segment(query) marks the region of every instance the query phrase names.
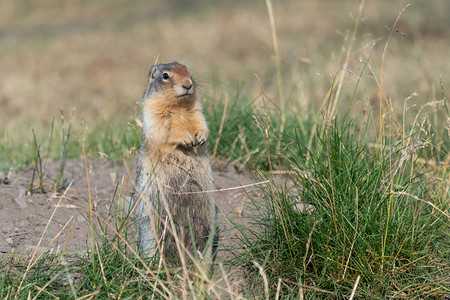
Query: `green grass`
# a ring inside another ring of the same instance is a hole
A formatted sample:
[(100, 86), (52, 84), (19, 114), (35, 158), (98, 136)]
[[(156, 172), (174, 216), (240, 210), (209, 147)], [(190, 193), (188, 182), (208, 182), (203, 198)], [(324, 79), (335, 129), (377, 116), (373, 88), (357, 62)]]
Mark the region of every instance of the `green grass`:
[[(286, 155), (291, 156), (297, 154), (287, 153), (283, 148), (290, 143), (294, 142), (296, 137), (306, 144), (309, 136), (307, 130), (300, 131), (298, 126), (299, 122), (298, 116), (291, 114), (287, 115), (286, 125), (282, 134), (280, 133), (281, 121), (278, 110), (273, 108), (271, 109), (263, 104), (257, 104), (249, 99), (250, 97), (245, 91), (239, 90), (236, 94), (230, 97), (226, 94), (219, 102), (209, 101), (213, 99), (206, 98), (205, 112), (211, 133), (210, 138), (210, 154), (214, 154), (214, 149), (216, 149), (216, 156), (227, 159), (236, 164), (252, 169), (268, 170), (270, 166), (270, 158), (275, 159), (281, 151)], [(313, 114), (308, 113), (302, 121), (305, 127), (310, 130), (313, 126), (314, 118)], [(267, 131), (269, 143), (263, 138), (265, 135), (264, 128), (269, 122), (277, 131)], [(225, 111), (225, 119), (222, 132), (219, 132), (221, 120), (224, 114)], [(224, 110), (226, 97), (232, 98), (230, 99), (226, 111)]]
[[(242, 229), (246, 246), (250, 250), (237, 260), (242, 262), (255, 260), (262, 265), (269, 279), (269, 289), (274, 296), (279, 278), (284, 281), (283, 294), (292, 296), (298, 293), (300, 277), (306, 286), (305, 293), (306, 298), (343, 298), (349, 296), (357, 277), (361, 276), (357, 292), (358, 297), (369, 298), (409, 298), (449, 293), (448, 265), (450, 256), (450, 219), (448, 213), (448, 195), (440, 194), (435, 190), (437, 184), (417, 157), (410, 159), (407, 153), (412, 149), (404, 140), (394, 140), (389, 144), (383, 143), (381, 148), (369, 149), (364, 138), (354, 133), (348, 123), (341, 125), (335, 123), (326, 129), (320, 142), (322, 151), (309, 149), (310, 157), (297, 156), (292, 160), (288, 160), (294, 173), (286, 179), (286, 186), (275, 183), (273, 179), (264, 174), (263, 179), (272, 179), (263, 190), (265, 196), (263, 201), (254, 201), (250, 209), (258, 211), (252, 220), (257, 227), (252, 230)], [(309, 214), (302, 213), (295, 207), (300, 204), (312, 205), (315, 210)], [(298, 142), (291, 151), (305, 152), (304, 147)], [(259, 271), (251, 268), (257, 277)]]
[[(134, 112), (130, 109), (126, 114), (118, 115), (113, 119), (109, 119), (101, 120), (90, 126), (82, 122), (79, 123), (74, 121), (72, 132), (67, 143), (66, 158), (78, 158), (82, 157), (84, 152), (87, 156), (94, 157), (105, 157), (117, 161), (122, 162), (129, 157), (133, 148), (138, 148), (140, 144), (140, 134), (134, 123)], [(13, 132), (14, 134), (4, 131), (1, 138), (0, 149), (0, 170), (6, 171), (10, 168), (20, 169), (33, 163), (33, 159), (36, 153), (34, 143), (32, 131), (24, 131)], [(40, 146), (42, 158), (54, 160), (61, 159), (61, 154), (64, 150), (64, 144), (62, 138), (62, 125), (55, 120), (55, 127), (52, 137), (50, 134), (51, 129), (36, 129), (36, 142)], [(21, 148), (21, 152), (16, 150)]]

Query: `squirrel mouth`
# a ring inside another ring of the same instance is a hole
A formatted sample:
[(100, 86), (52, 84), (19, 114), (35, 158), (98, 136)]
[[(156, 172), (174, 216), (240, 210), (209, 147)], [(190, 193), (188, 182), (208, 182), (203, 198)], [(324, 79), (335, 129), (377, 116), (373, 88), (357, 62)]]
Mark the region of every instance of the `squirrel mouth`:
[(191, 96), (191, 94), (187, 92), (188, 93), (186, 93), (179, 95), (175, 96), (178, 98), (186, 98), (190, 96)]

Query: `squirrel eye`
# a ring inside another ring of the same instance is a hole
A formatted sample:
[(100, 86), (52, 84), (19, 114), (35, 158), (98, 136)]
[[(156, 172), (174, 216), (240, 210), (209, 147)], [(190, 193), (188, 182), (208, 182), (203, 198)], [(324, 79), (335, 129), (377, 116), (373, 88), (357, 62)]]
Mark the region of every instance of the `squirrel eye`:
[(168, 78), (169, 80), (169, 74), (167, 73), (163, 73), (163, 79), (167, 80)]

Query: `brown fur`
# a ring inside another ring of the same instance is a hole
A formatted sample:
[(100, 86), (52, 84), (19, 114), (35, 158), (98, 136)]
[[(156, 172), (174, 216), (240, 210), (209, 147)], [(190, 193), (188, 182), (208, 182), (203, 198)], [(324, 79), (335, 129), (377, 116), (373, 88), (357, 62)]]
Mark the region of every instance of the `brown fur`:
[[(212, 194), (205, 192), (213, 189), (212, 176), (206, 144), (208, 136), (208, 130), (200, 102), (196, 99), (195, 84), (186, 68), (178, 63), (152, 66), (149, 92), (144, 99), (143, 108), (143, 135), (139, 157), (138, 175), (136, 187), (137, 196), (134, 200), (138, 202), (135, 213), (139, 230), (139, 245), (141, 251), (146, 251), (149, 256), (155, 254), (157, 243), (155, 239), (161, 240), (164, 248), (163, 253), (169, 261), (179, 264), (180, 260), (188, 257), (185, 253), (179, 254), (176, 245), (176, 238), (193, 256), (197, 255), (196, 250), (203, 254), (206, 262), (211, 259), (212, 237), (215, 233), (215, 223), (216, 211)], [(164, 79), (162, 75), (168, 75), (168, 79)]]

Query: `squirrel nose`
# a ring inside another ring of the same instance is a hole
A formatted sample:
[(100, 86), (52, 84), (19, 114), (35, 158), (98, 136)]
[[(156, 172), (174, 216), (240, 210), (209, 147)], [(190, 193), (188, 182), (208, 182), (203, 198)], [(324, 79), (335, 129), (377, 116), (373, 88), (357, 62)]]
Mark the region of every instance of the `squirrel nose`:
[(189, 90), (190, 90), (193, 84), (191, 83), (185, 83), (182, 85), (184, 89)]
[(187, 91), (188, 91), (192, 88), (193, 84), (192, 80), (191, 80), (188, 78), (186, 78), (182, 84), (182, 87)]

